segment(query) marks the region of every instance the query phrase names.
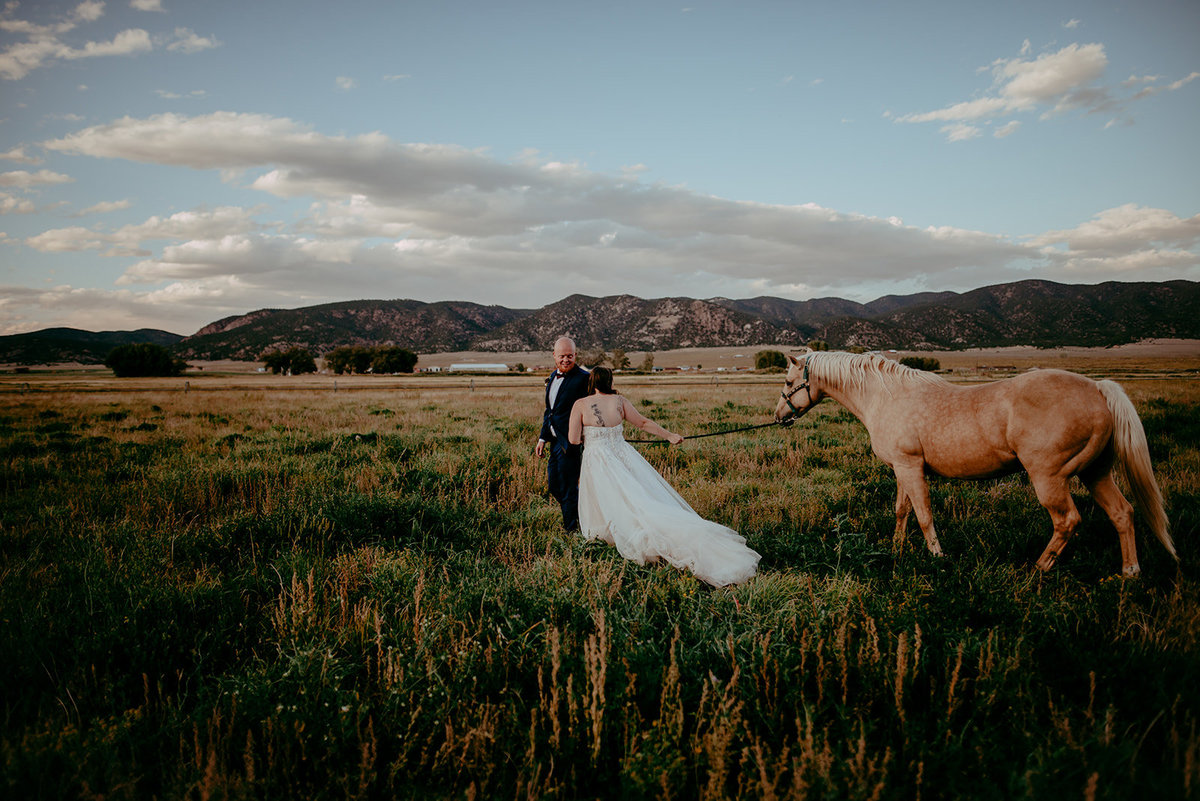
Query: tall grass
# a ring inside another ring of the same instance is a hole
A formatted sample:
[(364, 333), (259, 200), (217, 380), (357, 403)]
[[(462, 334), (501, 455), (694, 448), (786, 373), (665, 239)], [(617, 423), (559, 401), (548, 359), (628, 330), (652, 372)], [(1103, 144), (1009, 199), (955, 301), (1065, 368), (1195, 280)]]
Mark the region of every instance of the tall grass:
[[(1177, 567), (1153, 540), (1139, 534), (1143, 579), (1120, 580), (1117, 539), (1102, 512), (1081, 493), (1082, 533), (1049, 575), (1032, 569), (1051, 528), (1024, 478), (934, 485), (934, 507), (947, 560), (930, 559), (915, 528), (902, 552), (892, 548), (894, 480), (872, 454), (861, 424), (829, 402), (794, 426), (642, 449), (702, 514), (738, 529), (763, 556), (760, 575), (745, 586), (713, 591), (680, 570), (626, 563), (612, 549), (564, 534), (533, 451), (541, 388), (342, 393), (61, 393), (0, 396), (0, 653), (6, 667), (1, 738), (4, 796), (38, 798), (983, 798), (1194, 798), (1200, 796), (1200, 593), (1193, 542), (1200, 519), (1200, 401), (1193, 381), (1163, 381), (1128, 386), (1141, 412), (1183, 562)], [(698, 388), (637, 387), (628, 393), (645, 413), (686, 434), (764, 420), (775, 388), (733, 385)]]

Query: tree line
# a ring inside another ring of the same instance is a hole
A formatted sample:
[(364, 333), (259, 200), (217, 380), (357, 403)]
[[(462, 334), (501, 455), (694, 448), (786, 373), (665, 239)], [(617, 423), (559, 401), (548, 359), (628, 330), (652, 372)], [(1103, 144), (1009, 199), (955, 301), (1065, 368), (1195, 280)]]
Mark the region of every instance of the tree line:
[[(345, 346), (336, 348), (325, 355), (326, 366), (335, 374), (358, 373), (388, 374), (413, 372), (419, 358), (417, 354), (403, 347), (382, 345), (378, 346)], [(187, 367), (186, 362), (173, 354), (164, 346), (151, 343), (132, 343), (115, 347), (109, 353), (104, 363), (118, 377), (168, 377), (181, 375)], [(263, 352), (259, 358), (267, 369), (276, 374), (299, 375), (317, 372), (316, 359), (308, 348), (293, 347), (285, 349), (271, 349)]]
[[(327, 368), (335, 374), (389, 374), (413, 372), (419, 358), (415, 352), (399, 346), (380, 345), (376, 346), (344, 346), (333, 349), (324, 356)], [(163, 346), (150, 343), (134, 343), (114, 347), (104, 362), (119, 377), (179, 376), (188, 365)], [(273, 374), (298, 375), (317, 372), (316, 359), (308, 348), (293, 347), (285, 349), (270, 349), (260, 354), (260, 359)], [(630, 369), (631, 363), (624, 349), (614, 348), (611, 353), (601, 349), (581, 352), (579, 362), (589, 366), (608, 365), (615, 369)], [(776, 350), (762, 350), (755, 354), (754, 369), (774, 371), (786, 370), (788, 362), (784, 353)], [(910, 356), (900, 359), (901, 364), (922, 370), (937, 371), (941, 364), (936, 358)], [(637, 370), (651, 373), (654, 365), (654, 353), (647, 352)], [(826, 342), (814, 340), (808, 344), (814, 350), (827, 350)], [(517, 364), (517, 372), (524, 372), (524, 365)]]

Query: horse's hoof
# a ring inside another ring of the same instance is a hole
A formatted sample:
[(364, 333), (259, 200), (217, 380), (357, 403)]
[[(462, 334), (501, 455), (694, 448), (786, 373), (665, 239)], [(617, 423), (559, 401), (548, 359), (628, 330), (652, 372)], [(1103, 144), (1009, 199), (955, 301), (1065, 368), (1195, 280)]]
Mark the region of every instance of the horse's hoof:
[(1140, 567), (1137, 563), (1129, 566), (1125, 566), (1123, 569), (1122, 574), (1124, 578), (1139, 578), (1141, 573)]

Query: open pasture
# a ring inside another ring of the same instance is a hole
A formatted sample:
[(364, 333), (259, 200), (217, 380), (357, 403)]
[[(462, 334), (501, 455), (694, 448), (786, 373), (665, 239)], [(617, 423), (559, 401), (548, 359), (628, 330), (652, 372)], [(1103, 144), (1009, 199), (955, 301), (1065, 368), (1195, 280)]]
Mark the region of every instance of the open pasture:
[[(387, 389), (277, 391), (281, 378), (182, 393), (182, 379), (131, 386), (111, 379), (77, 387), (31, 378), (0, 393), (0, 600), (3, 682), (3, 795), (28, 798), (984, 798), (1194, 798), (1200, 796), (1200, 586), (1195, 543), (1200, 520), (1200, 380), (1126, 381), (1143, 421), (1182, 562), (1177, 564), (1139, 527), (1140, 580), (1121, 580), (1116, 535), (1086, 492), (1075, 493), (1085, 522), (1052, 573), (1032, 567), (1050, 535), (1048, 520), (1023, 477), (976, 483), (933, 482), (934, 509), (947, 559), (931, 559), (914, 524), (903, 552), (892, 551), (894, 481), (854, 417), (828, 401), (795, 425), (643, 449), (700, 513), (738, 529), (763, 556), (760, 575), (745, 586), (713, 591), (676, 569), (628, 564), (611, 549), (564, 534), (532, 449), (539, 419), (541, 380), (477, 379), (476, 384), (390, 381)], [(644, 381), (626, 392), (645, 413), (684, 435), (766, 422), (782, 381), (774, 377), (716, 384)]]

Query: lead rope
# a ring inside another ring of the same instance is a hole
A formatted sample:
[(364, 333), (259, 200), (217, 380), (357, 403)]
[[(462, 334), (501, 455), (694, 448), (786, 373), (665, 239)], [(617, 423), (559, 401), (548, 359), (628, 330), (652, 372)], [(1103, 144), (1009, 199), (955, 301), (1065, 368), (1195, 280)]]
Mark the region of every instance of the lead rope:
[[(790, 427), (795, 421), (795, 416), (790, 416), (782, 420), (778, 420), (767, 423), (728, 430), (689, 436), (685, 437), (685, 440), (696, 439), (731, 434), (773, 426)], [(655, 439), (651, 440), (624, 440), (631, 444), (667, 444), (668, 441), (664, 439)]]

